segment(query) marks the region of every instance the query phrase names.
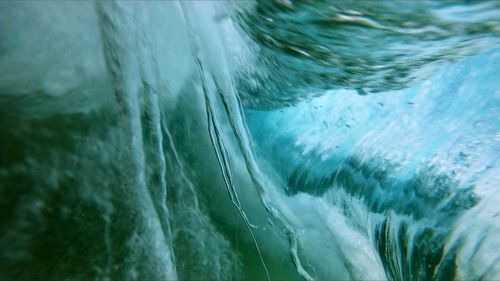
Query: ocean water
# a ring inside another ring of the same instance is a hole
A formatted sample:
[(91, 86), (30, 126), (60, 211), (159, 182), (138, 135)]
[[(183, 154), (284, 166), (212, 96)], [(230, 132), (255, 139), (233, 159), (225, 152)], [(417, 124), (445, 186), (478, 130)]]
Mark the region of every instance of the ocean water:
[(0, 3), (0, 280), (500, 280), (500, 162), (500, 1), (305, 1), (279, 0), (230, 2), (216, 1), (8, 1)]

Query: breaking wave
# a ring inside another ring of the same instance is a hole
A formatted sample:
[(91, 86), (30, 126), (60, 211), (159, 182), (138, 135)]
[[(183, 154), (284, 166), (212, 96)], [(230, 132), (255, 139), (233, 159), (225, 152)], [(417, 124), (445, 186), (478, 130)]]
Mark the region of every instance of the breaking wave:
[(499, 166), (500, 140), (500, 48), (500, 4), (495, 1), (277, 1), (235, 2), (203, 1), (133, 2), (108, 1), (96, 2), (0, 2), (0, 280), (7, 280), (379, 280), (495, 280), (500, 278)]

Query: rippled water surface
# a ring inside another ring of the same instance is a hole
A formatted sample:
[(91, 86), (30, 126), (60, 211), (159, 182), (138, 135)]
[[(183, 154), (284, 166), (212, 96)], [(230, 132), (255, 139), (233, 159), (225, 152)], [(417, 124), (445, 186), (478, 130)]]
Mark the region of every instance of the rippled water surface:
[(96, 2), (26, 1), (0, 2), (0, 280), (489, 280), (500, 280), (500, 197), (497, 193), (500, 182), (500, 1), (317, 1), (265, 0), (236, 2), (210, 1), (104, 1)]

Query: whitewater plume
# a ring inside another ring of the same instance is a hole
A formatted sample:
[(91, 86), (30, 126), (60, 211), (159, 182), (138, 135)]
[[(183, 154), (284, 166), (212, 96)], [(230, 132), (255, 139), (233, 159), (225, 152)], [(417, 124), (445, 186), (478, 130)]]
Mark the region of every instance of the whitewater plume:
[(0, 2), (0, 280), (489, 280), (500, 279), (499, 195), (499, 119), (500, 91), (499, 6), (497, 2), (426, 1), (402, 2), (379, 1), (234, 1), (176, 1)]

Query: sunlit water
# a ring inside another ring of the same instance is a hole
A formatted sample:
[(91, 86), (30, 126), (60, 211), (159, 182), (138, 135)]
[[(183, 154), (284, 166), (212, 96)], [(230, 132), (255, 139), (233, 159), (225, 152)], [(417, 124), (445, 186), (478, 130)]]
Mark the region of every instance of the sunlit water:
[(213, 1), (125, 2), (0, 2), (0, 280), (302, 280), (500, 280), (500, 198), (497, 194), (500, 178), (500, 16), (500, 4), (496, 1), (286, 1), (226, 2)]

